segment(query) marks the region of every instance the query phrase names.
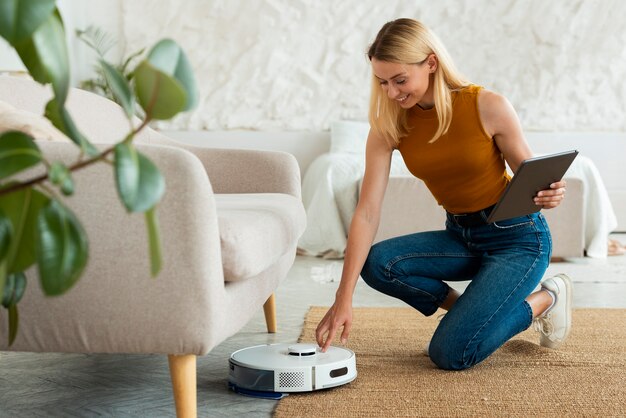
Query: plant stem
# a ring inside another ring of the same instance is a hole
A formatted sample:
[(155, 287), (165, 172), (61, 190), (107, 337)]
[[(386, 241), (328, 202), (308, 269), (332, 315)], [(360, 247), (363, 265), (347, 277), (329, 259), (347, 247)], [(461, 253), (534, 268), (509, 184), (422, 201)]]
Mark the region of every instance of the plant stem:
[[(49, 179), (49, 174), (47, 173), (27, 181), (15, 184), (5, 188), (0, 188), (0, 196), (11, 193), (15, 191), (35, 185)], [(71, 172), (78, 170), (101, 160), (108, 162), (105, 158), (114, 151), (116, 144), (115, 144), (96, 156), (86, 160), (77, 162), (67, 169)], [(144, 120), (143, 120), (140, 126), (130, 132), (121, 142), (132, 142), (134, 136), (146, 127), (150, 121), (148, 117)]]
[[(20, 189), (29, 187), (44, 181), (48, 179), (49, 175), (48, 173), (42, 175), (21, 183), (18, 183), (8, 187), (0, 189), (0, 195), (8, 194), (15, 191)], [(97, 156), (90, 159), (78, 162), (68, 168), (72, 172), (80, 169), (84, 167), (102, 159), (108, 154), (114, 150), (114, 146), (107, 149)]]

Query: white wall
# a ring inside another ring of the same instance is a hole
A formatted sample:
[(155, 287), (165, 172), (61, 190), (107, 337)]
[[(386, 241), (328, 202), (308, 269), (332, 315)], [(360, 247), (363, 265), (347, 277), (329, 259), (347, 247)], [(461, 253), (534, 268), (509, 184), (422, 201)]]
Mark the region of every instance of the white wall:
[[(97, 58), (94, 53), (77, 39), (75, 35), (76, 29), (85, 29), (90, 25), (96, 25), (117, 38), (119, 42), (112, 48), (110, 58), (115, 60), (124, 53), (125, 41), (120, 37), (123, 33), (121, 14), (120, 0), (57, 0), (57, 5), (64, 22), (71, 63), (71, 80), (73, 85), (78, 85), (80, 81), (93, 75), (93, 68)], [(4, 39), (0, 38), (0, 72), (21, 72), (26, 70), (19, 57), (12, 48)]]
[[(201, 94), (200, 105), (195, 111), (164, 126), (171, 129), (212, 130), (250, 129), (257, 130), (325, 130), (333, 119), (366, 119), (369, 93), (369, 67), (364, 52), (383, 22), (400, 17), (418, 18), (435, 30), (447, 45), (459, 68), (473, 81), (505, 94), (517, 109), (525, 129), (543, 131), (626, 131), (626, 24), (626, 2), (619, 0), (416, 0), (412, 1), (392, 0), (188, 0), (181, 2), (170, 0), (58, 0), (65, 19), (74, 59), (74, 84), (90, 75), (94, 55), (72, 36), (74, 29), (96, 24), (120, 39), (110, 59), (151, 45), (163, 37), (173, 37), (186, 49), (195, 70)], [(0, 49), (0, 58), (11, 67)]]
[(68, 41), (68, 46), (71, 52), (71, 79), (73, 85), (78, 85), (80, 81), (93, 76), (93, 69), (97, 61), (96, 54), (75, 36), (76, 29), (85, 30), (89, 25), (93, 25), (103, 30), (116, 40), (115, 44), (106, 58), (115, 62), (119, 57), (124, 55), (125, 42), (122, 36), (123, 33), (120, 0), (57, 0), (57, 5), (63, 17)]
[(626, 25), (626, 2), (619, 0), (413, 0), (341, 0), (189, 0), (182, 2), (155, 0), (135, 0), (122, 3), (123, 30), (131, 51), (164, 36), (175, 38), (188, 51), (197, 75), (202, 97), (199, 108), (192, 115), (177, 119), (173, 127), (188, 129), (322, 130), (328, 127), (331, 120), (339, 118), (366, 119), (369, 93), (369, 68), (364, 52), (383, 22), (399, 17), (419, 18), (436, 31), (447, 45), (458, 66), (471, 80), (507, 95), (518, 111), (524, 127), (528, 130), (557, 131), (626, 131)]

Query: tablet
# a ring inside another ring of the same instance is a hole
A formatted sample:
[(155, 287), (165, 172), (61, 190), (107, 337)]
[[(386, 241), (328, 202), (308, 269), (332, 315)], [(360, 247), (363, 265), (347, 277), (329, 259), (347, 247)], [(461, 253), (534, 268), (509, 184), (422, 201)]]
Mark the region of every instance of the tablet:
[(572, 150), (555, 154), (545, 155), (528, 159), (522, 162), (499, 200), (487, 219), (489, 223), (526, 215), (540, 211), (542, 207), (535, 204), (533, 200), (538, 191), (549, 189), (551, 183), (561, 180), (563, 176), (577, 155), (578, 150)]

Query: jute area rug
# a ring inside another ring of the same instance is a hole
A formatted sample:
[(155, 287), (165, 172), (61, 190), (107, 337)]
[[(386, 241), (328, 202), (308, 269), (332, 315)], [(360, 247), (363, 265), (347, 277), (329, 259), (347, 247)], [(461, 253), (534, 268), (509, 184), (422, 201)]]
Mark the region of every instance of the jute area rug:
[[(350, 384), (322, 391), (291, 395), (279, 401), (274, 413), (276, 418), (311, 417), (386, 417), (515, 416), (524, 417), (545, 416), (562, 417), (567, 416), (626, 417), (626, 309), (579, 309), (574, 311), (573, 328), (568, 341), (557, 351), (538, 346), (539, 335), (531, 328), (508, 342), (484, 362), (468, 370), (457, 372), (439, 370), (422, 351), (437, 326), (437, 315), (427, 318), (409, 308), (354, 308), (353, 326), (348, 346), (356, 353), (358, 378)], [(307, 314), (300, 341), (315, 342), (314, 329), (328, 308), (314, 307)]]

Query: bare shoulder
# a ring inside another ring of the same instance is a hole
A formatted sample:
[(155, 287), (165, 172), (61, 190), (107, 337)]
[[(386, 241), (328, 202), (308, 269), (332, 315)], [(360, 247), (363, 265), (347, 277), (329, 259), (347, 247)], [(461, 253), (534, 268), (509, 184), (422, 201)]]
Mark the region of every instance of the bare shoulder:
[(498, 93), (485, 89), (481, 89), (478, 94), (478, 105), (480, 114), (485, 116), (492, 115), (496, 115), (512, 111), (514, 112), (512, 105), (506, 97)]
[(518, 116), (510, 102), (503, 95), (486, 90), (481, 90), (478, 96), (478, 104), (480, 117), (486, 132), (494, 139), (499, 149), (512, 170), (516, 171), (521, 161), (532, 156), (532, 152), (525, 139)]
[(366, 152), (374, 152), (377, 154), (382, 154), (384, 155), (388, 153), (390, 154), (393, 152), (394, 148), (388, 140), (373, 129), (370, 129), (366, 144)]
[(483, 125), (487, 133), (492, 137), (511, 127), (511, 124), (515, 125), (519, 124), (517, 115), (512, 105), (507, 98), (500, 94), (486, 89), (481, 89), (478, 94), (477, 102), (479, 114)]

